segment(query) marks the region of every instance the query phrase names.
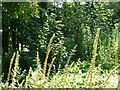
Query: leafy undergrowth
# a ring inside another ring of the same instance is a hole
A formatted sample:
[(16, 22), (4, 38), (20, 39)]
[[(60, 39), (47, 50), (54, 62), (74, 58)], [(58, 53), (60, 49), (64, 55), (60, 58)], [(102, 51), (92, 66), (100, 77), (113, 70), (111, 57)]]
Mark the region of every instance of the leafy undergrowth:
[(93, 73), (92, 74), (92, 80), (89, 82), (88, 83), (87, 77), (89, 73), (84, 71), (84, 69), (80, 69), (80, 65), (81, 66), (85, 63), (83, 63), (79, 61), (78, 62), (70, 65), (66, 68), (62, 69), (58, 69), (60, 70), (55, 74), (52, 76), (47, 77), (47, 75), (45, 78), (42, 72), (42, 70), (40, 66), (40, 65), (36, 68), (37, 69), (33, 71), (31, 68), (30, 68), (29, 72), (25, 79), (20, 83), (17, 81), (19, 81), (18, 77), (22, 77), (22, 75), (17, 72), (15, 73), (18, 74), (14, 77), (15, 79), (16, 80), (12, 79), (12, 83), (11, 84), (7, 84), (7, 82), (3, 83), (0, 83), (0, 87), (5, 88), (117, 88), (118, 83), (118, 79), (117, 70), (112, 71), (112, 72), (111, 76), (110, 73), (111, 71), (106, 71), (102, 72), (104, 71), (102, 70), (100, 65), (94, 69)]
[[(107, 71), (102, 74), (101, 71), (102, 71), (100, 66), (98, 66), (98, 67), (94, 69), (94, 74), (93, 72), (92, 76), (93, 74), (92, 79), (89, 83), (87, 79), (88, 72), (84, 72), (84, 74), (81, 69), (80, 70), (77, 64), (81, 65), (83, 64), (78, 62), (75, 64), (70, 66), (66, 69), (60, 71), (55, 75), (49, 79), (43, 84), (43, 87), (48, 88), (116, 88), (118, 84), (118, 76), (116, 72), (116, 71), (111, 75), (107, 81), (105, 80), (108, 78), (109, 74), (109, 72)], [(38, 88), (36, 87), (38, 86), (42, 86), (40, 85), (38, 85), (34, 87)], [(33, 83), (34, 85), (34, 82)]]
[[(110, 77), (108, 81), (106, 83), (106, 79), (108, 75), (108, 73), (107, 72), (103, 74), (101, 74), (101, 72), (100, 67), (96, 68), (95, 69), (92, 77), (92, 81), (88, 82), (88, 80), (86, 78), (88, 74), (86, 71), (86, 73), (82, 73), (82, 71), (80, 70), (76, 71), (76, 72), (74, 71), (76, 67), (71, 68), (71, 66), (68, 71), (69, 72), (67, 72), (63, 74), (60, 72), (53, 76), (49, 82), (45, 83), (44, 87), (51, 88), (55, 88), (53, 87), (58, 88), (116, 88), (118, 83), (118, 76), (119, 75), (115, 74), (111, 76)], [(72, 70), (73, 68), (73, 72)]]

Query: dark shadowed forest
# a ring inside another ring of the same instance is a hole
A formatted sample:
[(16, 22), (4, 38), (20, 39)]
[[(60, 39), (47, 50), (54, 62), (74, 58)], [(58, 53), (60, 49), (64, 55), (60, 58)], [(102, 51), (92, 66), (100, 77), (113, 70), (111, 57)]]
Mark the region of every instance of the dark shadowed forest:
[(3, 31), (0, 34), (2, 36), (2, 40), (0, 43), (2, 52), (0, 52), (2, 55), (2, 71), (0, 87), (3, 88), (118, 88), (118, 70), (120, 67), (118, 64), (119, 62), (119, 52), (120, 50), (118, 46), (120, 42), (118, 41), (119, 37), (120, 27), (120, 2), (64, 2), (60, 2), (2, 2), (1, 7), (2, 5), (2, 27)]

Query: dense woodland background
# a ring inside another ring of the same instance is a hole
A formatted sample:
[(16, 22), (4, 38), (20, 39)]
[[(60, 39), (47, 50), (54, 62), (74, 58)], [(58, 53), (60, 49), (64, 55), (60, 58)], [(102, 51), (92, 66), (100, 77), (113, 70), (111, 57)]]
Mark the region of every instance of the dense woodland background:
[[(20, 58), (19, 59), (19, 64), (21, 69), (22, 67), (22, 71), (26, 69), (27, 74), (31, 66), (34, 71), (37, 66), (36, 63), (37, 63), (37, 59), (36, 58), (37, 52), (39, 52), (39, 57), (41, 65), (41, 67), (43, 67), (46, 56), (47, 49), (50, 38), (55, 34), (54, 38), (50, 45), (51, 48), (49, 56), (47, 61), (47, 71), (48, 73), (48, 68), (52, 60), (55, 59), (51, 71), (51, 76), (55, 74), (58, 70), (59, 68), (62, 69), (64, 68), (67, 62), (71, 52), (74, 52), (70, 60), (69, 65), (73, 63), (79, 62), (79, 61), (83, 63), (82, 65), (78, 65), (79, 67), (72, 71), (74, 71), (77, 69), (81, 69), (84, 74), (85, 71), (86, 73), (89, 68), (91, 61), (91, 59), (93, 54), (94, 44), (93, 46), (94, 41), (98, 28), (100, 28), (100, 34), (99, 34), (97, 50), (96, 57), (95, 66), (100, 66), (101, 70), (102, 69), (101, 73), (102, 73), (106, 70), (110, 70), (114, 68), (118, 63), (118, 58), (119, 54), (118, 49), (118, 36), (120, 29), (119, 24), (120, 26), (120, 2), (84, 2), (86, 3), (80, 2), (25, 2), (3, 2), (2, 5), (2, 26), (3, 30), (2, 35), (2, 70), (4, 74), (4, 82), (7, 78), (7, 74), (9, 69), (10, 61), (12, 57), (14, 52), (19, 51)], [(74, 49), (73, 49), (76, 45), (78, 46)]]

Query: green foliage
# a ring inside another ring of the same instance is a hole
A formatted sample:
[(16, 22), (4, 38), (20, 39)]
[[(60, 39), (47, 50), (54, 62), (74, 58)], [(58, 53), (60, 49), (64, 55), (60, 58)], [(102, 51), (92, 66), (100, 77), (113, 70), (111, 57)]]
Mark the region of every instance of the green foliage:
[[(39, 55), (38, 51), (37, 54), (36, 58), (37, 62), (37, 68), (34, 70), (30, 67), (28, 74), (25, 79), (25, 80), (23, 79), (21, 83), (18, 78), (15, 77), (21, 77), (23, 76), (18, 73), (21, 71), (17, 71), (19, 68), (19, 63), (18, 65), (19, 57), (19, 53), (17, 52), (15, 61), (14, 68), (13, 72), (11, 72), (11, 66), (15, 57), (15, 52), (11, 60), (8, 77), (8, 80), (4, 83), (0, 83), (0, 86), (6, 88), (12, 88), (14, 87), (19, 88), (23, 87), (21, 88), (69, 88), (104, 88), (112, 86), (113, 89), (113, 87), (116, 88), (117, 86), (117, 72), (118, 66), (116, 66), (109, 74), (109, 71), (101, 73), (102, 69), (100, 63), (98, 67), (95, 67), (95, 63), (97, 48), (98, 41), (99, 37), (100, 29), (98, 28), (93, 46), (94, 47), (93, 51), (93, 55), (90, 66), (88, 71), (84, 72), (82, 70), (84, 62), (81, 62), (78, 58), (78, 62), (74, 63), (73, 63), (70, 65), (68, 65), (69, 62), (66, 63), (65, 68), (64, 68), (60, 70), (51, 77), (52, 76), (47, 75), (47, 77), (45, 76), (46, 72), (47, 59), (46, 58), (45, 61), (44, 66), (42, 69), (41, 67)], [(48, 45), (46, 57), (47, 58), (49, 57), (50, 50), (51, 46), (50, 46), (52, 42), (54, 37), (55, 37), (55, 35), (54, 33), (50, 40)], [(75, 50), (77, 46), (76, 45), (73, 49), (71, 55), (70, 53), (70, 57)], [(52, 60), (50, 67), (51, 68), (53, 64), (53, 62)], [(10, 84), (9, 80), (12, 79), (12, 81)], [(49, 75), (50, 74), (50, 70), (48, 70)], [(68, 61), (70, 61), (70, 58), (68, 58)], [(10, 75), (12, 75), (12, 76), (10, 79)], [(116, 82), (113, 81), (116, 80)]]
[[(53, 77), (48, 78), (44, 78), (44, 74), (42, 73), (41, 66), (40, 68), (38, 64), (38, 66), (34, 71), (30, 68), (28, 75), (26, 76), (25, 83), (24, 80), (20, 83), (15, 83), (17, 84), (11, 83), (11, 84), (6, 86), (6, 84), (2, 83), (0, 83), (0, 86), (6, 88), (10, 87), (12, 88), (16, 87), (16, 84), (18, 89), (19, 87), (26, 88), (44, 88), (42, 87), (47, 88), (103, 88), (107, 87), (116, 88), (117, 86), (117, 72), (116, 74), (117, 67), (116, 67), (109, 73), (108, 71), (103, 73), (101, 73), (102, 70), (100, 64), (99, 66), (94, 68), (94, 71), (92, 75), (93, 75), (93, 80), (91, 82), (87, 83), (86, 76), (89, 74), (86, 72), (82, 72), (82, 68), (81, 70), (80, 67), (84, 63), (79, 61), (75, 63), (68, 66), (67, 69), (68, 70), (66, 74), (66, 68), (63, 69), (58, 71)], [(16, 82), (19, 82), (19, 79), (15, 78)], [(19, 74), (19, 75), (16, 76), (22, 77), (23, 76)], [(107, 80), (107, 85), (106, 83)], [(24, 84), (22, 83), (24, 82)]]
[[(119, 6), (120, 2), (85, 2), (84, 4), (80, 2), (30, 2), (2, 2), (2, 25), (3, 29), (2, 36), (2, 61), (3, 81), (0, 85), (7, 87), (44, 88), (42, 87), (69, 87), (73, 88), (78, 87), (89, 87), (87, 88), (96, 87), (108, 87), (112, 85), (116, 88), (115, 83), (109, 81), (116, 78), (117, 68), (119, 54), (118, 46), (119, 24), (119, 10), (120, 12)], [(108, 73), (113, 67), (116, 67), (109, 75)], [(13, 55), (13, 52), (20, 52)], [(86, 79), (88, 75), (90, 78)], [(107, 83), (108, 81), (108, 85), (103, 83)]]
[[(101, 67), (97, 67), (95, 68), (95, 72), (93, 74), (93, 81), (88, 84), (86, 79), (85, 79), (87, 75), (87, 73), (82, 73), (82, 71), (80, 69), (76, 72), (75, 73), (73, 68), (74, 68), (78, 67), (75, 65), (74, 67), (70, 67), (68, 68), (69, 72), (68, 71), (67, 75), (63, 72), (59, 72), (54, 76), (52, 77), (54, 78), (51, 78), (50, 82), (46, 83), (45, 86), (45, 87), (50, 88), (69, 88), (67, 87), (72, 88), (104, 88), (103, 86), (104, 80), (107, 78), (104, 76), (107, 76), (107, 73), (101, 74)], [(113, 83), (113, 82), (117, 84), (117, 81), (116, 82), (112, 81), (109, 81), (109, 82), (108, 86), (105, 87), (108, 87), (109, 85), (109, 84)], [(114, 86), (111, 88), (118, 86), (114, 84), (115, 85), (111, 84)], [(117, 77), (116, 78), (117, 74), (115, 77), (112, 77), (117, 80)]]

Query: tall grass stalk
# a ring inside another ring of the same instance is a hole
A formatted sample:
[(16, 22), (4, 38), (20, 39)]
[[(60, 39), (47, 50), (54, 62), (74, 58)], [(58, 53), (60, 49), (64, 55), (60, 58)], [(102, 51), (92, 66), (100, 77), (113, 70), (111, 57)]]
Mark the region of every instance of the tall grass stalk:
[(40, 60), (39, 56), (39, 52), (37, 50), (37, 58), (36, 56), (37, 62), (37, 69), (39, 69), (41, 71), (42, 70)]
[(65, 70), (67, 68), (69, 63), (72, 56), (75, 51), (75, 49), (76, 49), (78, 45), (75, 45), (73, 49), (72, 50), (72, 51), (69, 56), (67, 62), (65, 66)]
[(10, 79), (11, 71), (13, 63), (15, 56), (15, 51), (10, 61), (10, 64), (8, 73), (7, 80), (5, 84), (7, 87), (9, 83), (8, 83)]
[(22, 81), (19, 86), (21, 88), (22, 88), (25, 81), (26, 80), (22, 80)]
[(52, 60), (48, 70), (47, 77), (48, 78), (49, 78), (50, 72), (53, 65), (54, 61), (56, 58), (55, 56)]
[(46, 59), (45, 57), (43, 68), (43, 73), (44, 77), (45, 77), (47, 65), (47, 61), (50, 53), (51, 47), (51, 43), (52, 43), (55, 36), (55, 33), (54, 33), (49, 42), (47, 48)]
[(73, 49), (72, 50), (72, 51), (69, 56), (67, 62), (65, 66), (65, 70), (64, 68), (65, 72), (64, 70), (65, 74), (64, 74), (62, 79), (66, 81), (64, 82), (67, 82), (66, 78), (67, 78), (69, 72), (68, 71), (68, 65), (72, 56), (75, 51), (75, 49), (76, 49), (78, 45), (75, 45)]
[(12, 83), (14, 84), (16, 80), (17, 71), (19, 67), (19, 52), (17, 51), (15, 62), (14, 67), (12, 78)]
[(111, 76), (118, 67), (119, 69), (119, 66), (116, 66), (109, 74), (105, 80), (103, 85), (105, 86), (103, 87), (106, 87), (108, 83), (108, 79), (109, 80)]
[(25, 87), (27, 88), (30, 76), (31, 72), (32, 72), (32, 68), (30, 67), (27, 77), (26, 76)]
[(89, 67), (87, 79), (88, 83), (92, 80), (92, 74), (94, 70), (95, 66), (95, 62), (97, 54), (97, 48), (99, 36), (100, 32), (100, 28), (98, 28), (97, 31), (94, 41), (93, 48), (93, 54), (92, 52), (93, 55), (92, 56), (90, 68)]

